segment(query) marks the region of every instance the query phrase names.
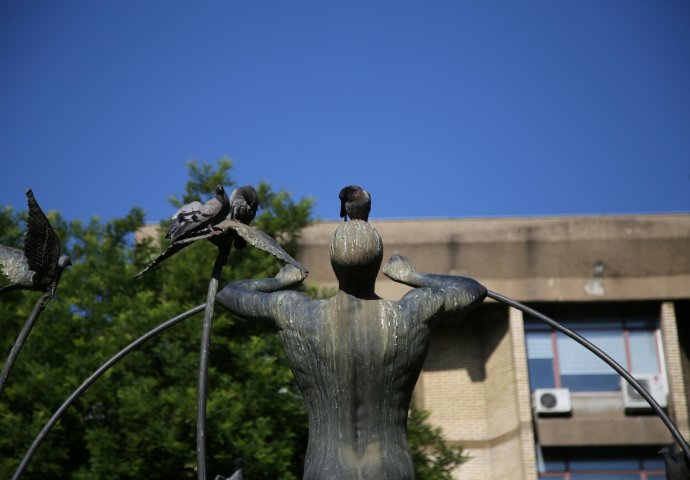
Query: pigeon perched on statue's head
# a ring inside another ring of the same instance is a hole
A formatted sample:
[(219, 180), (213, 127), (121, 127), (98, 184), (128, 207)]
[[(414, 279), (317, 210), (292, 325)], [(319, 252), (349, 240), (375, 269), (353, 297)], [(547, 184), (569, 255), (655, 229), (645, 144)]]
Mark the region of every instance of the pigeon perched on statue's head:
[(193, 233), (208, 227), (212, 227), (226, 218), (230, 210), (230, 202), (226, 193), (222, 185), (218, 185), (215, 190), (215, 196), (202, 205), (198, 200), (184, 205), (173, 214), (171, 224), (166, 234), (166, 238), (170, 238), (172, 242), (192, 235)]
[(341, 203), (340, 216), (345, 222), (348, 218), (368, 221), (369, 214), (371, 209), (371, 196), (367, 191), (356, 185), (351, 185), (343, 188), (338, 195)]
[[(257, 212), (259, 205), (259, 198), (255, 189), (250, 185), (244, 185), (233, 190), (230, 197), (230, 211), (229, 215), (231, 219), (235, 220), (247, 225), (253, 220)], [(236, 235), (234, 241), (235, 248), (242, 249), (246, 247), (246, 241), (238, 235)]]
[(0, 245), (0, 265), (4, 274), (13, 283), (0, 289), (0, 294), (10, 291), (21, 289), (54, 293), (63, 270), (72, 264), (69, 256), (61, 253), (61, 247), (59, 239), (52, 226), (38, 204), (31, 189), (26, 190), (28, 205), (27, 231), (25, 233), (23, 250)]

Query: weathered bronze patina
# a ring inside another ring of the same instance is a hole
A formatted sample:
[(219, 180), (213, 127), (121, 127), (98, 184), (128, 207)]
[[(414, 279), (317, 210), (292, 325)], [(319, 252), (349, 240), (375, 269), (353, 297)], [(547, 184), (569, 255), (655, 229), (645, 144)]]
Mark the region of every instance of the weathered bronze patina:
[(232, 312), (246, 319), (266, 322), (277, 328), (288, 360), (305, 401), (309, 419), (309, 439), (304, 471), (304, 479), (380, 479), (401, 480), (414, 478), (414, 470), (407, 442), (407, 417), (413, 389), (422, 367), (434, 323), (445, 317), (453, 317), (466, 308), (483, 301), (487, 289), (470, 278), (417, 273), (405, 257), (394, 255), (384, 267), (383, 273), (395, 281), (416, 287), (398, 301), (381, 300), (374, 292), (375, 281), (383, 256), (383, 245), (378, 233), (367, 221), (356, 220), (340, 224), (333, 237), (331, 247), (331, 263), (339, 282), (339, 292), (326, 300), (315, 300), (297, 292), (284, 290), (304, 280), (306, 273), (288, 264), (274, 278), (236, 281), (228, 285), (218, 294), (217, 301)]

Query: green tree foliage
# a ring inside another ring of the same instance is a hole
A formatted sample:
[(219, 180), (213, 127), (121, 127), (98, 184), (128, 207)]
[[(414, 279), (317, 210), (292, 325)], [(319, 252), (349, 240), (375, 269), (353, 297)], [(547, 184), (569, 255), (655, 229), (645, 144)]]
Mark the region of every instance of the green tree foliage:
[[(159, 235), (135, 241), (135, 234), (144, 224), (144, 211), (134, 207), (126, 217), (109, 221), (69, 222), (53, 211), (48, 214), (74, 264), (63, 276), (56, 296), (41, 315), (10, 376), (0, 404), (0, 478), (10, 478), (32, 440), (63, 400), (95, 369), (131, 341), (166, 320), (204, 301), (216, 250), (209, 242), (200, 242), (185, 249), (136, 281), (131, 277), (162, 250), (167, 221), (162, 222)], [(131, 354), (98, 380), (65, 414), (38, 450), (24, 478), (86, 479), (195, 479), (196, 388), (202, 315), (197, 315), (167, 330)], [(238, 457), (246, 458), (245, 477), (260, 479), (299, 479), (307, 440), (306, 415), (276, 334), (230, 316), (221, 308), (216, 309), (210, 359), (207, 450), (209, 475), (229, 473)], [(263, 204), (254, 224), (278, 240), (291, 255), (295, 256), (301, 228), (310, 223), (311, 199), (293, 200), (290, 195), (262, 183), (256, 187)], [(232, 162), (222, 158), (216, 166), (195, 162), (189, 163), (190, 179), (181, 198), (170, 199), (174, 205), (207, 198), (219, 182), (229, 190), (237, 185), (230, 176)], [(37, 299), (36, 292), (10, 292), (0, 299), (0, 356), (7, 353)], [(414, 412), (410, 424), (415, 459), (423, 459), (419, 480), (445, 479), (434, 466), (447, 458), (443, 441), (423, 421), (414, 423)], [(268, 254), (251, 248), (233, 253), (223, 271), (222, 284), (241, 278), (273, 276), (281, 265)], [(0, 244), (21, 247), (25, 216), (8, 207), (0, 211)]]
[(427, 422), (429, 412), (412, 407), (408, 420), (408, 438), (415, 466), (417, 480), (452, 480), (452, 471), (459, 465), (469, 458), (463, 454), (463, 448), (459, 446), (450, 446), (445, 442), (440, 428), (432, 426)]

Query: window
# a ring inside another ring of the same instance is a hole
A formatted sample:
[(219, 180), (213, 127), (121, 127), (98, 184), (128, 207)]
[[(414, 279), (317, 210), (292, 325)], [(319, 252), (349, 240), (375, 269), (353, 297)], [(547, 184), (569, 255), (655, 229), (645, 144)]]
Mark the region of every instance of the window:
[[(627, 370), (634, 374), (661, 372), (660, 338), (658, 329), (660, 305), (651, 303), (627, 303), (623, 304), (601, 303), (581, 303), (577, 304), (551, 304), (535, 305), (535, 309), (542, 312), (586, 338), (605, 352)], [(525, 316), (525, 328), (530, 384), (531, 389), (542, 388), (568, 388), (572, 391), (590, 392), (603, 391), (619, 391), (621, 387), (620, 377), (602, 360), (573, 340), (536, 319)]]
[(646, 447), (604, 447), (538, 448), (538, 462), (539, 480), (665, 480), (665, 469), (663, 460), (658, 451), (662, 446)]

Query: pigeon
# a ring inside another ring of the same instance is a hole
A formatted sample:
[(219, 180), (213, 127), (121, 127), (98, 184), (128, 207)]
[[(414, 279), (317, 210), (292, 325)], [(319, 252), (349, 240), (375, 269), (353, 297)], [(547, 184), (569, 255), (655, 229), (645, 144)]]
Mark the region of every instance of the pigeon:
[(215, 191), (215, 196), (204, 204), (196, 201), (184, 205), (173, 214), (172, 218), (172, 222), (166, 234), (166, 238), (170, 238), (173, 243), (179, 239), (189, 236), (195, 232), (210, 226), (212, 227), (226, 218), (230, 210), (230, 203), (226, 193), (222, 185), (217, 185)]
[(339, 194), (339, 196), (341, 203), (340, 216), (345, 222), (348, 218), (368, 221), (369, 214), (371, 209), (371, 196), (367, 191), (356, 185), (353, 185), (342, 188)]
[(662, 448), (659, 452), (663, 456), (666, 468), (666, 475), (669, 480), (690, 480), (690, 470), (688, 460), (684, 456), (683, 451), (674, 443)]
[(69, 255), (61, 255), (61, 247), (59, 239), (56, 233), (38, 204), (30, 188), (26, 192), (29, 207), (27, 223), (27, 229), (25, 233), (23, 250), (0, 245), (0, 265), (4, 274), (13, 283), (0, 289), (0, 295), (9, 291), (22, 289), (49, 293), (53, 296), (63, 270), (72, 264)]
[[(250, 185), (244, 185), (232, 191), (230, 198), (230, 209), (229, 218), (246, 225), (250, 224), (256, 215), (259, 204), (259, 198), (255, 189)], [(246, 247), (246, 241), (240, 236), (236, 235), (233, 243), (235, 248), (242, 249)]]

